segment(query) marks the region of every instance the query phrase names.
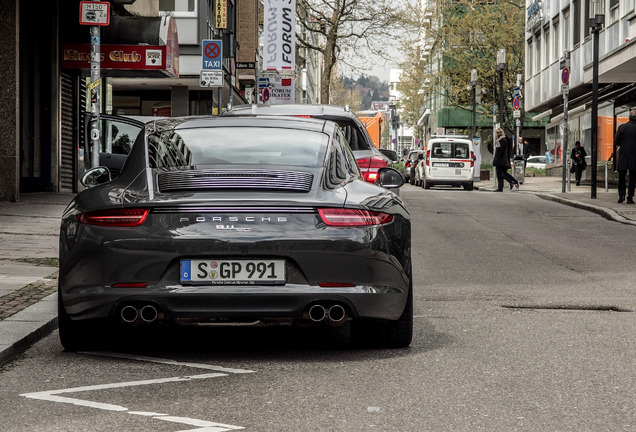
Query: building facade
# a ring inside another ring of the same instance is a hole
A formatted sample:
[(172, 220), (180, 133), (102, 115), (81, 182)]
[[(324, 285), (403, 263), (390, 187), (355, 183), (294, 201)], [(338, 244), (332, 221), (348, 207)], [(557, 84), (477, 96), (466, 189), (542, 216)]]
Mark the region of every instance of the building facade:
[[(636, 104), (636, 13), (634, 0), (614, 0), (593, 2), (589, 0), (554, 0), (548, 1), (526, 0), (526, 60), (524, 94), (525, 109), (537, 113), (534, 118), (547, 120), (545, 131), (546, 150), (553, 158), (555, 167), (562, 166), (575, 142), (580, 140), (587, 153), (591, 154), (593, 136), (592, 113), (593, 105), (598, 109), (598, 119), (596, 127), (596, 145), (599, 177), (604, 175), (603, 165), (607, 164), (613, 152), (613, 136), (618, 124), (627, 121), (628, 109)], [(590, 20), (595, 17), (601, 25), (598, 34), (598, 58), (594, 59), (594, 35)], [(598, 68), (598, 90), (595, 95), (593, 91), (593, 75), (595, 62)]]

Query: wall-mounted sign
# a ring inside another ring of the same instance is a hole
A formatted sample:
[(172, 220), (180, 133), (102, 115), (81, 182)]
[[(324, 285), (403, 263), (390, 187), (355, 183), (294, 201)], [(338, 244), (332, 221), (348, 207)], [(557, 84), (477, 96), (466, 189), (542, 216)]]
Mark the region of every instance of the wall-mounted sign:
[[(100, 47), (100, 69), (158, 70), (168, 72), (166, 65), (166, 46), (138, 45), (106, 45), (102, 44)], [(62, 68), (90, 68), (91, 44), (62, 44), (61, 63)]]
[(543, 8), (542, 1), (538, 0), (534, 0), (527, 9), (527, 13), (526, 30), (530, 32), (534, 30), (538, 26), (542, 24), (543, 20)]
[(219, 29), (223, 28), (227, 28), (227, 0), (216, 0), (215, 9), (215, 28)]

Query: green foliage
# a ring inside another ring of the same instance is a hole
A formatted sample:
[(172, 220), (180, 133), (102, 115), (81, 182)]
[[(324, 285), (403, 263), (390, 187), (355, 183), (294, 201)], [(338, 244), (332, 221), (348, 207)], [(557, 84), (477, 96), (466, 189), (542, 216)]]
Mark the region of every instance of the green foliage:
[[(499, 73), (497, 69), (497, 53), (501, 48), (506, 50), (506, 63), (503, 71), (504, 107), (505, 124), (510, 128), (514, 123), (511, 105), (511, 91), (515, 84), (518, 74), (523, 74), (525, 62), (525, 2), (520, 0), (498, 1), (487, 0), (476, 2), (472, 0), (435, 0), (425, 11), (418, 3), (410, 5), (404, 16), (411, 24), (419, 27), (417, 44), (409, 40), (404, 48), (409, 53), (407, 62), (403, 66), (403, 81), (398, 89), (403, 92), (408, 100), (403, 108), (411, 110), (417, 108), (417, 112), (409, 114), (409, 120), (419, 116), (419, 109), (427, 100), (430, 107), (432, 100), (437, 99), (443, 106), (472, 107), (471, 69), (477, 69), (481, 103), (476, 107), (479, 113), (487, 115), (492, 112), (493, 104), (499, 102)], [(422, 61), (420, 54), (424, 46), (428, 46), (429, 55)], [(426, 12), (432, 12), (433, 16), (430, 26), (424, 18)]]

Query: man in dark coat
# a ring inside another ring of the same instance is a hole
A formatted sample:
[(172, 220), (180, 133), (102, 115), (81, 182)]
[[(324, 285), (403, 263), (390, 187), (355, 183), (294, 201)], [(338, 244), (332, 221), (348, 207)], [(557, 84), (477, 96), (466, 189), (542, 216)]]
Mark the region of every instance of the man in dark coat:
[(618, 203), (625, 201), (626, 193), (626, 176), (629, 171), (629, 184), (627, 190), (627, 204), (635, 204), (633, 199), (636, 185), (636, 106), (630, 109), (629, 118), (629, 122), (619, 125), (614, 138), (614, 143), (618, 155), (617, 160), (617, 170), (619, 174), (618, 188), (619, 198)]

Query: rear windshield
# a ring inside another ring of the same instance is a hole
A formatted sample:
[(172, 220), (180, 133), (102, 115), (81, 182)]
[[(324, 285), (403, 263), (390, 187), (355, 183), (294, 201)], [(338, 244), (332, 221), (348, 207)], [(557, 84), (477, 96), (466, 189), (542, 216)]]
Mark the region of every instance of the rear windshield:
[(149, 166), (153, 168), (162, 168), (211, 165), (243, 165), (247, 164), (266, 165), (286, 165), (306, 167), (319, 167), (323, 165), (328, 139), (326, 134), (312, 131), (280, 128), (245, 127), (217, 127), (215, 128), (199, 128), (165, 131), (149, 135), (148, 142)]
[(456, 142), (436, 142), (431, 145), (431, 157), (436, 158), (445, 158), (443, 159), (459, 158), (466, 159), (470, 157), (470, 149), (468, 143)]

